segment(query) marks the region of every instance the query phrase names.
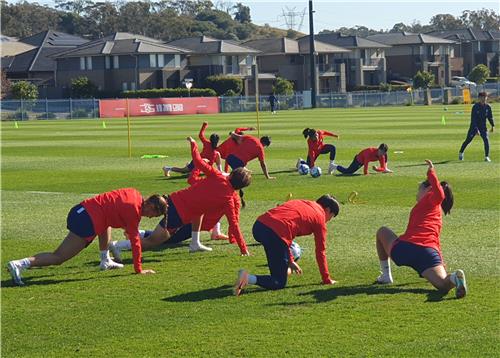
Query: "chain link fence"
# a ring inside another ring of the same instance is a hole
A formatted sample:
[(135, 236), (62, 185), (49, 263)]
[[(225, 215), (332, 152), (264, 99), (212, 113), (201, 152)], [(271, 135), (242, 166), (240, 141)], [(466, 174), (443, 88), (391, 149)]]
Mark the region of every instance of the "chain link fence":
[(94, 118), (99, 118), (99, 100), (95, 99), (77, 99), (79, 100), (70, 99), (58, 100), (41, 99), (37, 100), (4, 100), (0, 102), (1, 116), (1, 120), (30, 120), (35, 119), (39, 120), (52, 119), (71, 119)]

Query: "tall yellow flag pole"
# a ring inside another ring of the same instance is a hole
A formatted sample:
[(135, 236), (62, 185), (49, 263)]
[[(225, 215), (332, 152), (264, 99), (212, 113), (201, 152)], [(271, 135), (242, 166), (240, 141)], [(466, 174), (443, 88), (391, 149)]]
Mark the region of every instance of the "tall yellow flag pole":
[(127, 111), (127, 118), (128, 136), (128, 156), (130, 159), (132, 155), (131, 146), (131, 131), (130, 118), (129, 99), (129, 98), (126, 99)]

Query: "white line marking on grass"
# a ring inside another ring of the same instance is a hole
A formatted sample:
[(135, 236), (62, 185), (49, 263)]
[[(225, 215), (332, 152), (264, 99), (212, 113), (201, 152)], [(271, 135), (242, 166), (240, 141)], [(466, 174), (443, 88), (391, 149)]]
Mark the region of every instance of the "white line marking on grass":
[[(58, 195), (71, 194), (75, 194), (75, 193), (57, 192), (39, 191), (26, 191), (26, 193), (30, 194), (34, 194), (53, 195)], [(98, 194), (90, 193), (83, 193), (77, 195), (94, 196)]]

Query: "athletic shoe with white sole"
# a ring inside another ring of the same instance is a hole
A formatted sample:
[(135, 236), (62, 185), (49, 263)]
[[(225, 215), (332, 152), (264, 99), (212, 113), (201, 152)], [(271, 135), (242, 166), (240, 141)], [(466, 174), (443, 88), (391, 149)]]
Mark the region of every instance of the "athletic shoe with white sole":
[(208, 252), (213, 250), (213, 249), (202, 244), (196, 245), (190, 244), (189, 247), (189, 251), (190, 253), (199, 252)]
[(336, 164), (332, 163), (329, 165), (328, 172), (329, 176), (330, 175), (335, 173), (337, 166)]
[(239, 296), (242, 292), (242, 291), (248, 284), (248, 277), (249, 275), (247, 271), (242, 269), (243, 270), (239, 270), (237, 279), (234, 286), (233, 292), (235, 296)]
[(124, 267), (124, 265), (113, 261), (114, 260), (104, 260), (106, 261), (101, 261), (100, 266), (101, 271), (116, 269), (120, 269)]
[(7, 265), (8, 270), (12, 278), (14, 284), (20, 286), (24, 286), (24, 282), (22, 280), (21, 273), (23, 269), (22, 268), (16, 261), (10, 261)]
[(485, 162), (491, 162), (491, 160), (487, 155), (485, 158)]
[(392, 276), (381, 273), (376, 280), (376, 283), (381, 284), (392, 284), (393, 282)]
[(165, 166), (163, 168), (164, 176), (169, 177), (170, 177), (171, 167)]
[(298, 158), (296, 165), (296, 169), (298, 170), (299, 166), (305, 161), (301, 158)]
[(464, 153), (459, 153), (459, 160), (462, 161), (464, 160)]
[(121, 250), (116, 244), (117, 244), (117, 241), (112, 241), (109, 245), (109, 249), (111, 252), (114, 258), (114, 261), (118, 263), (122, 263)]
[(454, 281), (456, 288), (455, 294), (457, 299), (459, 299), (465, 297), (467, 293), (467, 287), (466, 283), (465, 274), (463, 270), (460, 269), (456, 271), (455, 270)]

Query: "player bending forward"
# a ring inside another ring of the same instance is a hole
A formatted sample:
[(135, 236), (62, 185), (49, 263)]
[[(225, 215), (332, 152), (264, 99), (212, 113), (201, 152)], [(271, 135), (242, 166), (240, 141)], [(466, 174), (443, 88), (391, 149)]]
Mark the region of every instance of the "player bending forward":
[(376, 282), (383, 284), (388, 284), (393, 282), (390, 266), (389, 256), (399, 266), (407, 266), (413, 268), (420, 276), (425, 278), (436, 288), (446, 293), (455, 287), (456, 298), (463, 298), (467, 292), (465, 273), (460, 269), (448, 275), (443, 262), (440, 245), (440, 234), (442, 226), (442, 212), (449, 214), (453, 205), (453, 196), (452, 189), (446, 181), (439, 182), (431, 160), (425, 160), (428, 165), (427, 180), (420, 184), (417, 193), (417, 203), (411, 211), (408, 225), (405, 233), (399, 237), (390, 229), (382, 226), (376, 233), (376, 246), (382, 272)]

